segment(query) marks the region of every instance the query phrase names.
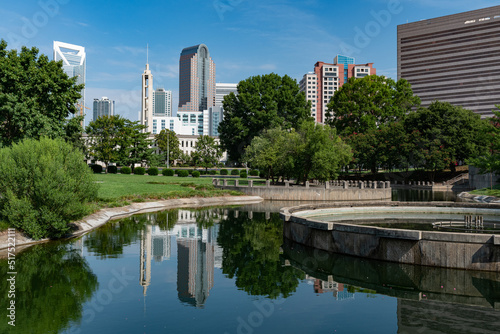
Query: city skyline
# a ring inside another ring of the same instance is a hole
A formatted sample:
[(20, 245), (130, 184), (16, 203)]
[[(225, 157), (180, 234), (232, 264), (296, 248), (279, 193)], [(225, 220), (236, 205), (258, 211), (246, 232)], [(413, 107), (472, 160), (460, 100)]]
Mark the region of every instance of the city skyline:
[[(146, 60), (146, 43), (150, 46), (149, 61), (156, 85), (172, 91), (174, 107), (178, 105), (178, 56), (184, 47), (202, 43), (208, 45), (217, 68), (216, 82), (238, 82), (251, 76), (274, 72), (282, 75), (287, 74), (298, 81), (311, 69), (311, 65), (319, 61), (330, 63), (337, 54), (355, 57), (358, 64), (374, 62), (378, 74), (397, 79), (397, 25), (498, 5), (493, 1), (443, 1), (413, 0), (390, 1), (370, 0), (345, 3), (327, 10), (332, 4), (326, 1), (309, 1), (297, 3), (289, 1), (195, 1), (188, 3), (164, 3), (156, 1), (146, 3), (130, 2), (117, 7), (114, 2), (81, 3), (58, 0), (3, 3), (0, 9), (0, 15), (6, 19), (0, 24), (0, 37), (8, 41), (8, 48), (19, 48), (24, 45), (39, 48), (40, 52), (50, 56), (53, 40), (84, 46), (87, 54), (86, 97), (107, 96), (118, 103), (116, 113), (133, 120), (138, 120), (141, 101), (139, 76), (143, 71)], [(334, 12), (353, 12), (357, 15), (341, 15), (332, 20)], [(149, 14), (152, 18), (146, 22), (140, 18)], [(86, 123), (93, 117), (87, 110)], [(110, 10), (117, 14), (109, 18)], [(185, 23), (184, 17), (189, 17), (189, 24)]]

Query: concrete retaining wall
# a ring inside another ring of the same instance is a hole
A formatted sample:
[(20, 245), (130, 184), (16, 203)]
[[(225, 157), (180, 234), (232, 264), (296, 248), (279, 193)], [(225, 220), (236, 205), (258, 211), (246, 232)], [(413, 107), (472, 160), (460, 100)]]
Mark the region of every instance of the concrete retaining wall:
[(221, 189), (238, 191), (250, 196), (258, 196), (266, 200), (281, 201), (391, 201), (391, 189), (387, 182), (381, 182), (380, 185), (371, 185), (371, 188), (359, 187), (340, 186), (330, 187), (325, 185), (321, 186), (286, 186), (254, 186), (250, 183), (248, 186), (234, 185), (221, 185), (219, 184), (220, 180), (214, 179), (214, 184)]
[(285, 209), (280, 213), (286, 221), (284, 225), (284, 237), (294, 242), (330, 252), (362, 257), (379, 260), (411, 264), (450, 268), (491, 271), (500, 271), (500, 235), (460, 233), (434, 232), (392, 229), (351, 224), (316, 221), (312, 218), (304, 218), (293, 214), (294, 210)]
[(491, 182), (494, 186), (500, 182), (500, 176), (489, 173), (485, 174), (479, 174), (479, 169), (475, 167), (471, 166), (469, 166), (469, 182), (471, 189), (477, 189), (490, 188)]

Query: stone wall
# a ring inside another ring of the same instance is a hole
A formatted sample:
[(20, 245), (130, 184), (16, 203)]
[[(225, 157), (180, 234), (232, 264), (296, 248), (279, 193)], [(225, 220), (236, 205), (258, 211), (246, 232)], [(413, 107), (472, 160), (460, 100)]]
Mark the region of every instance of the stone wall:
[(489, 173), (485, 174), (479, 174), (479, 169), (475, 167), (471, 166), (469, 166), (469, 180), (470, 188), (473, 189), (477, 189), (490, 188), (490, 184), (496, 185), (496, 184), (500, 183), (500, 176)]
[(286, 220), (284, 226), (284, 237), (292, 241), (311, 247), (330, 252), (394, 262), (450, 268), (491, 271), (500, 271), (500, 235), (460, 233), (434, 232), (394, 229), (383, 228), (351, 224), (317, 221), (312, 218), (305, 218), (293, 214), (294, 210), (285, 208), (281, 213), (282, 217)]
[(253, 186), (253, 180), (248, 180), (249, 184), (245, 186), (239, 185), (239, 180), (231, 181), (232, 182), (236, 181), (236, 185), (229, 185), (227, 180), (213, 179), (213, 184), (220, 189), (233, 190), (241, 192), (251, 196), (258, 196), (266, 200), (281, 201), (391, 201), (391, 190), (389, 182), (378, 182), (352, 183), (336, 181), (332, 184), (315, 185), (306, 183), (306, 186), (299, 186), (286, 183), (285, 186), (271, 186), (269, 182), (264, 186)]

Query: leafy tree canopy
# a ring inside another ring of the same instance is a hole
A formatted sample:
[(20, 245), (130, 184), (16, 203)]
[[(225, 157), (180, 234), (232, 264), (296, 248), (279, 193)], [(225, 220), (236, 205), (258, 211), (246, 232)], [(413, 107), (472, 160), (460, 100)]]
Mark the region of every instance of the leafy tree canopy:
[(207, 136), (200, 136), (197, 141), (195, 146), (195, 150), (193, 153), (193, 160), (194, 164), (200, 166), (205, 167), (206, 170), (217, 165), (222, 157), (223, 151), (213, 137)]
[(46, 55), (38, 55), (39, 50), (34, 47), (30, 49), (23, 47), (20, 53), (15, 50), (7, 50), (7, 43), (1, 39), (0, 44), (0, 146), (8, 146), (25, 138), (33, 138), (37, 139), (43, 136), (51, 138), (62, 137), (73, 137), (73, 132), (68, 133), (68, 131), (81, 131), (81, 129), (67, 126), (67, 117), (77, 112), (75, 105), (81, 96), (80, 92), (84, 85), (76, 85), (76, 78), (69, 78), (62, 69), (62, 62), (49, 61)]
[(414, 96), (410, 85), (405, 79), (401, 79), (396, 82), (388, 77), (372, 75), (362, 78), (352, 78), (339, 89), (328, 104), (327, 119), (327, 123), (336, 128), (339, 134), (344, 135), (348, 135), (354, 133), (364, 133), (370, 130), (376, 129), (382, 126), (401, 119), (415, 107), (420, 106), (420, 97)]
[(175, 132), (168, 129), (163, 129), (159, 134), (155, 135), (155, 139), (157, 147), (165, 154), (165, 158), (170, 166), (171, 161), (179, 159), (181, 155), (181, 152), (178, 138)]
[(286, 75), (282, 77), (277, 74), (271, 74), (255, 76), (242, 81), (238, 85), (238, 94), (231, 93), (223, 98), (224, 118), (219, 126), (219, 130), (222, 147), (228, 151), (229, 159), (235, 161), (239, 161), (243, 154), (246, 146), (250, 144), (251, 140), (264, 130), (280, 126), (284, 129), (296, 128), (300, 121), (310, 117), (310, 102), (306, 101), (305, 93), (299, 91), (299, 86), (295, 80)]
[(415, 112), (410, 113), (405, 120), (405, 127), (407, 133), (417, 132), (418, 136), (415, 143), (416, 149), (421, 155), (418, 164), (423, 165), (428, 169), (437, 170), (443, 169), (449, 166), (453, 171), (455, 168), (455, 164), (460, 161), (464, 161), (469, 158), (486, 153), (489, 143), (488, 133), (490, 133), (492, 128), (488, 121), (481, 119), (479, 115), (471, 111), (458, 106), (454, 106), (449, 103), (436, 101), (431, 104), (428, 108), (420, 108)]

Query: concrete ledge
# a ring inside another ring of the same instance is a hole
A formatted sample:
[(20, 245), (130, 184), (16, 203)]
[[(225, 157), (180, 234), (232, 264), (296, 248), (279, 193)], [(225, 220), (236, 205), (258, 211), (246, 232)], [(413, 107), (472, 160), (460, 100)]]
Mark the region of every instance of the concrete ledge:
[[(136, 203), (123, 207), (103, 209), (80, 220), (73, 223), (75, 226), (75, 230), (67, 238), (79, 237), (105, 224), (109, 221), (124, 218), (132, 215), (158, 211), (175, 208), (215, 206), (249, 204), (263, 202), (262, 198), (255, 196), (233, 196), (229, 197), (187, 198), (165, 200), (161, 201)], [(46, 239), (36, 240), (28, 238), (16, 232), (16, 252), (34, 244), (50, 241), (50, 239)], [(7, 235), (0, 235), (0, 249), (5, 252), (8, 247)], [(0, 257), (4, 254), (0, 251)]]
[(437, 203), (395, 202), (388, 203), (382, 202), (376, 204), (381, 207), (375, 207), (373, 203), (350, 203), (345, 207), (338, 203), (326, 204), (310, 204), (280, 209), (280, 217), (285, 220), (284, 229), (284, 237), (289, 240), (307, 246), (330, 252), (393, 262), (450, 268), (500, 272), (500, 235), (467, 233), (422, 231), (386, 228), (331, 221), (322, 221), (314, 218), (330, 215), (334, 212), (339, 215), (344, 215), (353, 220), (352, 215), (357, 212), (370, 213), (416, 212), (435, 214), (437, 212), (447, 213), (500, 215), (499, 204), (435, 202)]

